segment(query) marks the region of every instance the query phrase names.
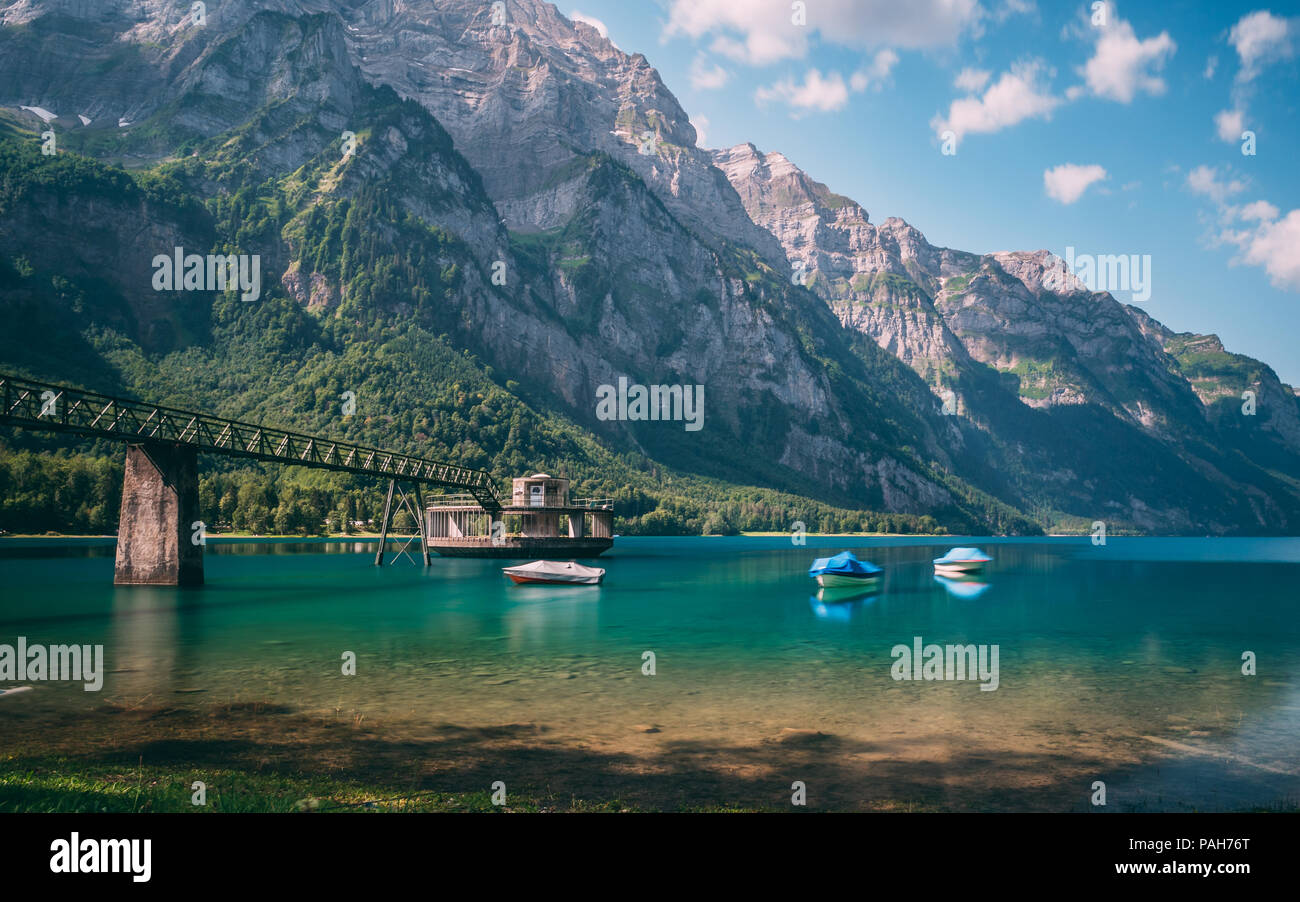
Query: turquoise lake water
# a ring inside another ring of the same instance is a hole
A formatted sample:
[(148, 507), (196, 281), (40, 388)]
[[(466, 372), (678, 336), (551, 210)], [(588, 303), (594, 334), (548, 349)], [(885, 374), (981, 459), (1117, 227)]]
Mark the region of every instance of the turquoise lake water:
[[(357, 712), (407, 732), (434, 725), (537, 724), (555, 740), (662, 762), (688, 747), (717, 749), (718, 766), (761, 771), (765, 763), (745, 750), (781, 749), (792, 737), (827, 736), (826, 766), (898, 775), (943, 808), (1087, 810), (1091, 781), (1106, 781), (1112, 808), (1169, 809), (1294, 804), (1300, 795), (1300, 539), (1113, 539), (1100, 548), (1083, 539), (949, 541), (811, 537), (799, 548), (787, 538), (622, 538), (597, 562), (609, 572), (601, 588), (516, 587), (501, 575), (502, 562), (436, 558), (427, 570), (406, 560), (376, 569), (372, 543), (209, 542), (204, 588), (114, 588), (112, 541), (0, 540), (0, 642), (103, 644), (109, 673), (100, 693), (85, 693), (79, 684), (52, 684), (0, 699), (0, 730), (8, 705), (40, 705), (72, 717), (85, 707), (153, 698), (180, 706), (270, 700), (304, 713)], [(896, 681), (891, 648), (922, 642), (999, 646), (997, 691), (980, 691), (978, 681)], [(806, 571), (813, 558), (847, 549), (886, 568), (879, 592), (854, 602), (821, 602)], [(979, 544), (996, 559), (977, 582), (946, 583), (935, 579), (930, 560), (956, 544)], [(357, 654), (357, 676), (341, 674), (341, 655)], [(1242, 654), (1256, 655), (1258, 675), (1242, 675)], [(656, 674), (642, 673), (645, 651), (655, 655)]]

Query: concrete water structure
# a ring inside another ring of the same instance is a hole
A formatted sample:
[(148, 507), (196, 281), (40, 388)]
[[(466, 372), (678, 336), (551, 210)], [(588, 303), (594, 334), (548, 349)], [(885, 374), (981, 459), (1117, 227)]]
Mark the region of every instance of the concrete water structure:
[(504, 558), (539, 557), (581, 558), (596, 557), (613, 545), (613, 504), (609, 499), (569, 499), (569, 479), (538, 473), (513, 479), (511, 502), (495, 511), (489, 511), (470, 497), (455, 494), (433, 498), (426, 509), (424, 528), (428, 547), (442, 556)]
[[(344, 472), (389, 480), (376, 565), (383, 563), (393, 516), (403, 507), (421, 524), (422, 486), (463, 490), (489, 518), (503, 506), (489, 472), (233, 420), (0, 374), (0, 425), (124, 441), (128, 446), (119, 524), (115, 584), (181, 586), (203, 583), (203, 534), (198, 501), (198, 454), (215, 454)], [(425, 566), (431, 562), (423, 530), (408, 539), (404, 548), (419, 540)]]
[(195, 448), (181, 445), (144, 443), (128, 445), (119, 523), (126, 526), (119, 529), (115, 566), (115, 585), (199, 585), (203, 583), (203, 543), (194, 539), (202, 521), (199, 507), (197, 452)]

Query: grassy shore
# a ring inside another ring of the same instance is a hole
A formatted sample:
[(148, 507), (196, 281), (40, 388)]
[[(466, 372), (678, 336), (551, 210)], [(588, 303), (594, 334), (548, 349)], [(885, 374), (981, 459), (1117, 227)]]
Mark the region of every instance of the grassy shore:
[[(192, 768), (140, 765), (121, 767), (56, 757), (5, 760), (0, 767), (0, 813), (413, 813), (627, 813), (664, 810), (639, 806), (618, 799), (594, 800), (558, 796), (541, 791), (511, 789), (504, 804), (494, 805), (490, 791), (456, 793), (377, 783), (365, 783), (305, 773), (288, 775), (243, 768), (203, 768), (205, 796), (197, 805)], [(676, 809), (684, 812), (711, 813), (774, 812), (791, 808), (703, 806)], [(1248, 813), (1296, 813), (1300, 808), (1294, 800), (1279, 800), (1275, 804), (1248, 809)]]
[[(12, 708), (0, 738), (0, 812), (545, 812), (746, 811), (778, 810), (777, 805), (716, 798), (707, 792), (678, 792), (694, 783), (629, 778), (627, 759), (612, 759), (545, 739), (545, 732), (523, 724), (484, 729), (446, 725), (418, 736), (362, 717), (305, 715), (271, 703), (211, 704), (196, 708), (106, 705), (71, 717), (49, 711)], [(508, 786), (505, 804), (493, 804), (493, 784), (502, 779)], [(206, 805), (194, 805), (195, 780), (205, 783)]]
[(0, 766), (0, 813), (74, 813), (97, 812), (128, 813), (164, 812), (179, 813), (221, 812), (240, 813), (361, 812), (623, 812), (634, 810), (616, 799), (598, 802), (510, 791), (505, 805), (493, 805), (491, 792), (452, 793), (381, 784), (366, 784), (305, 773), (289, 775), (238, 768), (203, 768), (205, 788), (204, 804), (195, 804), (194, 769), (143, 765), (123, 767), (81, 762), (69, 758), (43, 757), (5, 761)]
[[(647, 746), (638, 738), (616, 747), (566, 739), (540, 723), (467, 724), (366, 718), (356, 711), (301, 712), (272, 702), (214, 703), (192, 707), (169, 703), (97, 706), (72, 715), (28, 702), (8, 709), (0, 736), (0, 812), (732, 812), (849, 811), (903, 812), (1081, 810), (1087, 800), (1062, 808), (1060, 786), (1075, 784), (1082, 764), (1069, 752), (1051, 753), (1028, 775), (1021, 760), (945, 758), (937, 780), (933, 758), (880, 756), (864, 764), (850, 740), (816, 731), (787, 729), (759, 743), (700, 743), (684, 738), (665, 746)], [(815, 788), (805, 809), (790, 806), (791, 773)], [(1297, 811), (1295, 798), (1247, 809), (1254, 811)], [(194, 781), (205, 783), (206, 805), (193, 804)], [(507, 784), (505, 805), (492, 804), (496, 781)], [(1164, 810), (1157, 798), (1122, 810)]]

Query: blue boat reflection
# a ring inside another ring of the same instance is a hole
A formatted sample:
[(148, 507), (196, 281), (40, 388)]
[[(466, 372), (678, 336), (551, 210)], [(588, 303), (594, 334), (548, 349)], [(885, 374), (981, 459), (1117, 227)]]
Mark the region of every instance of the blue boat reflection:
[(817, 617), (833, 621), (846, 622), (850, 620), (855, 610), (859, 609), (867, 602), (873, 600), (881, 594), (879, 585), (864, 587), (822, 588), (816, 595), (809, 598), (810, 606)]
[(988, 583), (969, 578), (949, 577), (934, 575), (934, 581), (942, 585), (952, 597), (965, 600), (971, 600), (977, 598), (983, 594), (992, 586)]

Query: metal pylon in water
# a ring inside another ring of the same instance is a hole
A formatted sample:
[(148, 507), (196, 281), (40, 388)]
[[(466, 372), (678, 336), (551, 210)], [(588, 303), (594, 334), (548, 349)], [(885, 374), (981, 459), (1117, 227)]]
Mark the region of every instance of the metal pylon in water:
[[(394, 479), (389, 481), (385, 506), (381, 528), (381, 537), (375, 560), (375, 566), (383, 566), (392, 518), (400, 510), (405, 510), (412, 515), (417, 526), (417, 535), (408, 537), (392, 558), (394, 563), (404, 554), (415, 563), (408, 550), (410, 545), (418, 539), (425, 567), (430, 566), (431, 561), (426, 532), (421, 491), (418, 483), (411, 484), (409, 493), (406, 486)], [(395, 493), (399, 504), (394, 508)]]

